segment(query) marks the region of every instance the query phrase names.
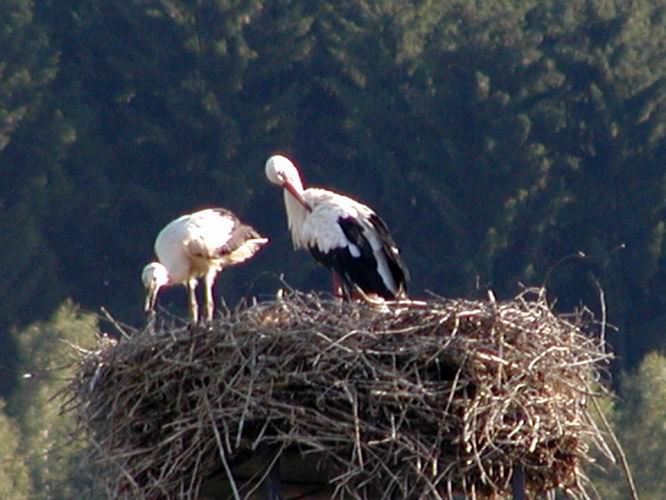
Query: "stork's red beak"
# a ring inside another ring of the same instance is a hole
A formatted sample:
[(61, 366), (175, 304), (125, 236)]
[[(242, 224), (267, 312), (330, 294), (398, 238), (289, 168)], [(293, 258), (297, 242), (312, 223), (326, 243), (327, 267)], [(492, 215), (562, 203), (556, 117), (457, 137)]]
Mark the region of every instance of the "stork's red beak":
[(283, 183), (283, 187), (305, 208), (308, 212), (312, 212), (312, 208), (308, 202), (304, 198), (301, 192), (298, 191), (290, 182), (285, 180)]

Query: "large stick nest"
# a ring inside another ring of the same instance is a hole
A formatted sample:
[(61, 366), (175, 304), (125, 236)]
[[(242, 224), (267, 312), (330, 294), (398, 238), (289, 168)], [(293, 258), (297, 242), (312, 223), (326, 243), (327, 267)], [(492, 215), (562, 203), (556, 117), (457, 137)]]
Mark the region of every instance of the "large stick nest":
[(103, 479), (110, 496), (136, 498), (197, 498), (204, 482), (215, 473), (233, 477), (235, 464), (268, 448), (273, 465), (289, 450), (297, 450), (307, 463), (316, 460), (340, 498), (452, 498), (455, 493), (481, 497), (510, 494), (513, 472), (522, 466), (528, 493), (533, 494), (559, 489), (574, 497), (588, 497), (582, 467), (589, 459), (590, 446), (606, 447), (588, 411), (588, 402), (609, 357), (599, 336), (584, 333), (591, 320), (580, 314), (565, 318), (552, 313), (542, 291), (526, 292), (508, 302), (431, 299), (426, 302), (402, 303), (377, 306), (297, 293), (230, 312), (205, 329), (161, 324), (115, 342), (100, 342), (98, 351), (82, 353), (78, 375), (69, 387), (69, 410), (75, 411), (91, 443), (92, 457), (106, 468)]

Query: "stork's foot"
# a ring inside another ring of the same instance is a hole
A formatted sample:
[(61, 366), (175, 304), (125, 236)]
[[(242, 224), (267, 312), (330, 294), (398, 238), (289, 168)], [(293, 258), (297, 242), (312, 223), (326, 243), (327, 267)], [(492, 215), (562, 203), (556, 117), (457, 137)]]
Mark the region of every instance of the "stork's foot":
[(205, 327), (202, 323), (202, 320), (200, 320), (196, 322), (192, 321), (188, 324), (188, 330), (190, 334), (190, 339), (193, 339), (198, 330), (199, 330)]
[(212, 329), (214, 323), (214, 319), (212, 318), (201, 318), (197, 325), (201, 328), (203, 328), (208, 330)]
[(388, 309), (386, 306), (387, 301), (382, 297), (374, 293), (367, 293), (363, 291), (357, 284), (351, 294), (350, 299), (353, 300), (364, 302), (371, 305), (380, 307)]

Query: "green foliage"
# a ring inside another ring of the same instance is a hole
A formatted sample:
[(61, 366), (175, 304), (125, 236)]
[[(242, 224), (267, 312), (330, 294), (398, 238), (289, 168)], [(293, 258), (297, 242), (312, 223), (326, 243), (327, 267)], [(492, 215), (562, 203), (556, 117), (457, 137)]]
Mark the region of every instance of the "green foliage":
[[(74, 423), (72, 414), (62, 414), (61, 409), (62, 400), (57, 395), (72, 374), (73, 350), (71, 343), (81, 346), (90, 346), (94, 343), (96, 328), (95, 316), (80, 313), (72, 303), (67, 302), (62, 305), (48, 322), (32, 324), (22, 331), (16, 333), (18, 344), (19, 360), (18, 369), (22, 376), (16, 392), (7, 405), (7, 418), (0, 413), (0, 435), (11, 437), (2, 444), (9, 448), (6, 456), (7, 475), (12, 474), (14, 479), (13, 493), (2, 498), (18, 498), (25, 490), (26, 498), (95, 498), (90, 471), (81, 465), (82, 441), (74, 435)], [(15, 433), (11, 436), (8, 426), (12, 426)], [(5, 487), (0, 480), (0, 488)]]
[(31, 488), (28, 468), (24, 462), (20, 459), (19, 448), (19, 434), (18, 427), (14, 421), (5, 414), (6, 403), (0, 399), (0, 498), (10, 498), (18, 500), (28, 499)]
[(33, 23), (32, 3), (24, 0), (1, 0), (0, 8), (3, 13), (0, 23), (0, 152), (12, 141), (12, 136), (23, 121), (30, 117), (41, 98), (45, 87), (53, 78), (56, 72), (54, 52), (48, 49), (48, 42), (42, 29)]
[[(34, 19), (33, 2), (24, 0), (0, 0), (0, 82), (0, 211), (2, 215), (0, 227), (3, 236), (0, 240), (0, 295), (7, 298), (0, 305), (0, 329), (18, 320), (28, 318), (31, 311), (39, 315), (47, 315), (62, 298), (57, 280), (52, 281), (53, 286), (46, 290), (40, 286), (40, 279), (52, 280), (57, 258), (43, 251), (49, 247), (43, 229), (43, 217), (47, 199), (42, 197), (48, 184), (47, 168), (37, 160), (49, 138), (44, 134), (31, 133), (28, 140), (25, 132), (41, 121), (41, 116), (49, 104), (49, 87), (56, 75), (58, 62), (57, 53), (50, 45), (46, 32)], [(13, 349), (4, 335), (4, 344), (0, 351), (0, 364), (12, 367)], [(10, 382), (5, 378), (0, 378), (0, 393), (6, 393)], [(54, 154), (50, 148), (48, 154)]]
[[(666, 486), (666, 480), (663, 473), (663, 465), (666, 461), (666, 428), (663, 423), (666, 413), (666, 356), (655, 353), (647, 355), (635, 373), (626, 375), (622, 380), (618, 399), (605, 412), (612, 423), (614, 431), (623, 447), (641, 499), (662, 499)], [(592, 479), (603, 498), (612, 500), (630, 498), (628, 487), (623, 475), (618, 467), (605, 463), (602, 459), (601, 464), (606, 471), (592, 470)]]
[(620, 430), (619, 434), (626, 449), (627, 455), (640, 490), (640, 497), (646, 499), (661, 499), (666, 488), (666, 479), (663, 473), (663, 465), (666, 461), (666, 429), (663, 418), (666, 414), (666, 357), (655, 353), (646, 356), (636, 373), (628, 377), (623, 381), (621, 392), (623, 403), (618, 409), (617, 425)]
[[(490, 286), (500, 297), (514, 293), (519, 284), (547, 284), (563, 309), (598, 303), (597, 280), (606, 292), (609, 318), (621, 331), (611, 339), (626, 366), (633, 366), (651, 348), (666, 345), (660, 326), (666, 322), (665, 228), (666, 198), (666, 7), (650, 0), (523, 1), (401, 0), (311, 2), (304, 0), (221, 0), (212, 2), (171, 0), (45, 0), (40, 2), (6, 1), (0, 36), (0, 84), (0, 162), (3, 170), (0, 257), (0, 325), (23, 324), (49, 315), (68, 295), (90, 309), (104, 305), (125, 321), (139, 321), (141, 307), (139, 270), (151, 257), (154, 237), (163, 225), (177, 215), (203, 206), (220, 205), (230, 208), (271, 238), (272, 244), (251, 263), (223, 274), (217, 289), (232, 305), (248, 291), (271, 294), (281, 273), (296, 288), (327, 288), (328, 277), (305, 254), (292, 252), (279, 193), (262, 176), (263, 161), (276, 150), (293, 155), (302, 167), (306, 183), (328, 185), (373, 204), (390, 226), (411, 271), (413, 296), (428, 290), (445, 295), (473, 295)], [(163, 299), (182, 304), (176, 291)], [(582, 251), (588, 258), (564, 258)]]
[[(635, 367), (646, 352), (666, 345), (666, 4), (649, 0), (476, 0), (333, 0), (224, 0), (191, 2), (182, 0), (0, 0), (0, 298), (0, 329), (20, 328), (21, 334), (1, 336), (0, 365), (35, 375), (27, 379), (0, 378), (0, 394), (15, 390), (0, 423), (6, 453), (23, 455), (27, 469), (15, 463), (0, 470), (0, 498), (6, 490), (68, 495), (72, 463), (42, 452), (60, 447), (71, 425), (47, 400), (61, 384), (52, 372), (67, 349), (57, 338), (86, 338), (94, 328), (93, 318), (60, 303), (69, 296), (93, 311), (103, 304), (126, 322), (139, 322), (141, 311), (140, 267), (151, 258), (155, 234), (174, 216), (203, 206), (220, 205), (230, 208), (271, 238), (271, 245), (249, 264), (223, 273), (217, 291), (232, 305), (248, 291), (273, 294), (279, 274), (297, 289), (328, 288), (328, 276), (303, 253), (293, 253), (279, 193), (265, 181), (261, 167), (269, 154), (279, 151), (294, 155), (308, 184), (331, 186), (373, 204), (392, 229), (412, 276), (412, 294), (473, 295), (491, 287), (499, 297), (512, 294), (520, 284), (546, 284), (562, 309), (598, 303), (597, 282), (603, 287), (610, 321), (620, 329), (610, 337), (624, 368)], [(660, 389), (647, 392), (649, 377), (659, 378), (661, 358), (650, 356), (635, 375), (628, 378), (613, 416), (647, 491), (659, 491), (649, 477), (664, 460), (632, 414), (642, 414), (658, 436), (657, 403)], [(178, 290), (162, 295), (166, 307), (185, 304)], [(77, 456), (76, 443), (62, 444), (62, 456)]]

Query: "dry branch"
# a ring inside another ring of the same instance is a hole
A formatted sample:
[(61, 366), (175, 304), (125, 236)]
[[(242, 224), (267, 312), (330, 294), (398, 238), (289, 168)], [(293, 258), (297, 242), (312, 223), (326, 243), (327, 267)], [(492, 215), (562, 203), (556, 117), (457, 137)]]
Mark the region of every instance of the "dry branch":
[[(583, 331), (593, 322), (585, 313), (566, 318), (553, 314), (541, 291), (528, 291), (507, 302), (432, 299), (426, 302), (389, 304), (379, 307), (298, 293), (231, 312), (208, 328), (165, 327), (139, 332), (114, 344), (107, 342), (82, 357), (77, 377), (70, 386), (70, 406), (91, 441), (91, 457), (105, 466), (107, 492), (114, 498), (199, 498), (203, 482), (215, 474), (226, 476), (250, 456), (266, 454), (279, 463), (286, 450), (297, 450), (306, 462), (316, 458), (340, 498), (451, 498), (455, 492), (484, 497), (509, 494), (514, 467), (522, 465), (529, 495), (560, 489), (575, 498), (587, 498), (581, 467), (589, 460), (589, 446), (606, 446), (588, 412), (589, 388), (597, 384), (608, 359), (602, 340)], [(231, 481), (239, 496), (247, 494), (247, 486)]]

